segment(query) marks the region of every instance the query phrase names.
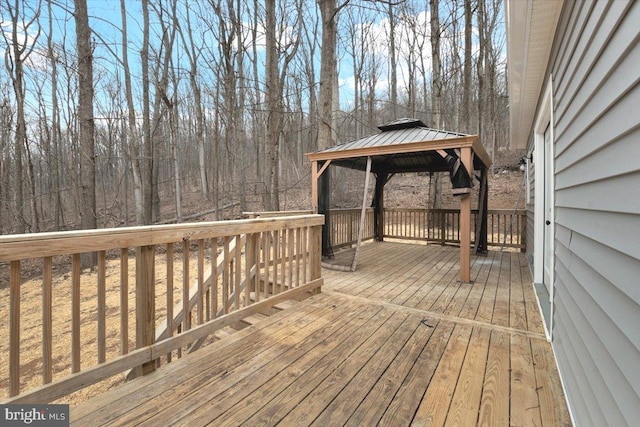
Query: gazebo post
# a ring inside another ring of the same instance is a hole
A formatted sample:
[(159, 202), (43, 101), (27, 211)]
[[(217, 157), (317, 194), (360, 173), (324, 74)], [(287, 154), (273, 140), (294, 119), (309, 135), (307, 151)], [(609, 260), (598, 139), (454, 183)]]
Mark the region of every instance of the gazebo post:
[(311, 199), (312, 207), (312, 212), (317, 215), (318, 211), (318, 161), (311, 161), (311, 167), (312, 201)]
[(481, 171), (479, 196), (478, 203), (478, 217), (476, 223), (475, 240), (474, 253), (487, 253), (488, 239), (487, 233), (488, 211), (488, 170), (486, 167), (482, 167)]
[[(471, 223), (471, 196), (469, 192), (461, 196), (460, 205), (460, 281), (464, 283), (470, 283), (471, 279), (470, 274), (470, 259), (471, 249), (470, 245)], [(463, 147), (461, 150), (461, 160), (470, 175), (473, 173), (472, 152), (470, 147)]]
[(327, 170), (332, 160), (322, 161), (320, 169), (318, 171), (318, 161), (312, 161), (312, 207), (313, 213), (321, 214), (325, 216), (325, 222), (322, 228), (322, 254), (326, 257), (332, 257), (333, 255), (330, 234), (331, 227), (330, 214), (330, 172)]
[(374, 232), (376, 241), (383, 241), (384, 237), (384, 187), (388, 179), (388, 172), (381, 172), (376, 175), (376, 182), (373, 202), (374, 214)]

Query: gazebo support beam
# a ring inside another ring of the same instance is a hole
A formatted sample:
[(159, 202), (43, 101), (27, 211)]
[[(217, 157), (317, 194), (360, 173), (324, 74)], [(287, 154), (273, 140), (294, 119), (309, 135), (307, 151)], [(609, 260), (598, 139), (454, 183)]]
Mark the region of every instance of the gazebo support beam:
[(480, 184), (480, 188), (478, 204), (478, 216), (476, 224), (476, 229), (474, 253), (486, 253), (488, 246), (488, 238), (487, 234), (488, 230), (487, 226), (488, 218), (488, 169), (484, 166), (481, 171)]
[[(467, 193), (460, 196), (460, 256), (460, 281), (464, 283), (471, 283), (470, 271), (471, 239), (470, 240), (471, 230), (471, 195)], [(470, 147), (463, 147), (461, 150), (461, 161), (468, 172), (473, 172), (472, 151)]]
[(383, 241), (384, 237), (384, 188), (389, 178), (389, 174), (386, 172), (381, 172), (376, 175), (376, 181), (373, 201), (374, 215), (374, 225), (375, 241)]
[(312, 171), (312, 207), (313, 213), (321, 214), (325, 216), (325, 222), (322, 228), (322, 255), (329, 258), (333, 258), (333, 252), (330, 232), (331, 228), (330, 207), (330, 196), (331, 192), (330, 183), (330, 172), (328, 168), (331, 163), (331, 159), (321, 162), (320, 170), (318, 167), (318, 161), (311, 161)]

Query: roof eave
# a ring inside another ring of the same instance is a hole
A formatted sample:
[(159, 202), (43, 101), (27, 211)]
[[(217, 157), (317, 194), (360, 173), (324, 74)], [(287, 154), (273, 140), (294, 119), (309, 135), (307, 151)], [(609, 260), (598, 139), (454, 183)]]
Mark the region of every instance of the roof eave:
[(556, 29), (564, 0), (542, 1), (525, 1), (505, 0), (505, 5), (507, 21), (507, 36), (510, 116), (510, 136), (511, 148), (518, 149), (526, 148), (543, 84)]

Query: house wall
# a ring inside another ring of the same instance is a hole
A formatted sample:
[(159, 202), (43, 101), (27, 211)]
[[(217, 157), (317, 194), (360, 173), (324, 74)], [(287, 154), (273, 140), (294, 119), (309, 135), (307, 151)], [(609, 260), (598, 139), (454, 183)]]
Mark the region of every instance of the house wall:
[[(553, 77), (553, 100), (555, 167), (555, 277), (552, 343), (574, 421), (580, 426), (613, 426), (636, 425), (640, 419), (640, 24), (640, 1), (565, 1), (548, 71)], [(529, 209), (531, 222), (534, 209)]]

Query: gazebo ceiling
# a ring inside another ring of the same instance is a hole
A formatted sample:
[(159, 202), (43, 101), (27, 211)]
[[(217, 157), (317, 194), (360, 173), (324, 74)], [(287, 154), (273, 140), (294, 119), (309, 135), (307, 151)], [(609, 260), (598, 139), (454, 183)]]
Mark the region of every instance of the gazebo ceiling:
[(328, 148), (319, 152), (307, 154), (310, 160), (320, 162), (331, 160), (331, 164), (348, 168), (362, 170), (366, 169), (367, 157), (372, 157), (372, 172), (376, 173), (383, 172), (391, 173), (412, 172), (429, 172), (448, 171), (449, 167), (437, 150), (449, 151), (465, 147), (471, 147), (474, 154), (474, 169), (481, 169), (491, 166), (490, 158), (476, 135), (469, 135), (448, 131), (437, 130), (429, 128), (421, 121), (416, 119), (401, 119), (395, 122), (379, 126), (381, 132), (344, 144)]

